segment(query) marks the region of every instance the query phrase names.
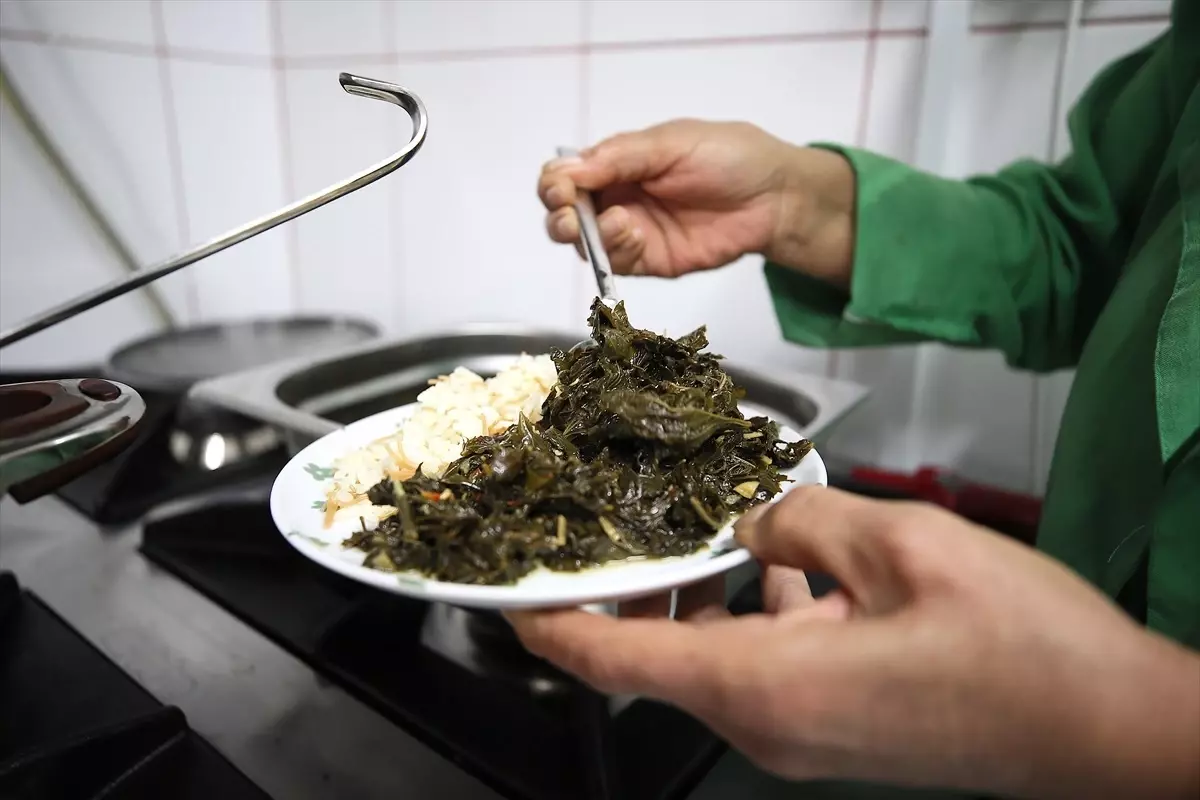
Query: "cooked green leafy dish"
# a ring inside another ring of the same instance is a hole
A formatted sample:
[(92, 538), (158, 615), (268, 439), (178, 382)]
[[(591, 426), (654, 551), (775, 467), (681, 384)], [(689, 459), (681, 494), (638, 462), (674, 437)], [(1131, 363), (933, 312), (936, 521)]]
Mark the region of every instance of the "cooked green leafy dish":
[(388, 571), (415, 571), (439, 580), (472, 584), (511, 584), (540, 566), (559, 571), (576, 571), (620, 559), (680, 556), (696, 552), (735, 515), (780, 493), (784, 470), (797, 465), (812, 448), (810, 441), (781, 442), (778, 425), (764, 417), (744, 418), (737, 406), (744, 393), (719, 366), (720, 357), (703, 351), (708, 344), (704, 328), (676, 340), (631, 327), (622, 303), (612, 309), (596, 300), (589, 319), (593, 340), (589, 345), (552, 353), (559, 377), (536, 423), (524, 418), (502, 434), (466, 441), (462, 454), (438, 479), (418, 473), (405, 481), (384, 480), (369, 489), (370, 502), (398, 509), (375, 529), (356, 532), (343, 544), (366, 551), (365, 565)]

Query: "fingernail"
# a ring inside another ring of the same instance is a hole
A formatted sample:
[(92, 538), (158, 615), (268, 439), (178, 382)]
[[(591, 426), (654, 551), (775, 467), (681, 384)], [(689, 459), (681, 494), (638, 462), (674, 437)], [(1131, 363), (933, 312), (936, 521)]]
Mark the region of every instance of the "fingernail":
[(571, 166), (576, 166), (583, 163), (583, 159), (576, 156), (568, 156), (553, 159), (545, 164), (545, 169), (550, 170), (556, 170)]
[(767, 505), (760, 505), (752, 508), (743, 514), (736, 522), (734, 526), (734, 536), (736, 541), (744, 547), (749, 547), (753, 540), (757, 529), (757, 524), (767, 509)]
[(618, 209), (603, 217), (599, 221), (599, 226), (602, 237), (607, 238), (611, 238), (616, 236), (626, 228), (628, 224), (628, 216), (622, 209)]

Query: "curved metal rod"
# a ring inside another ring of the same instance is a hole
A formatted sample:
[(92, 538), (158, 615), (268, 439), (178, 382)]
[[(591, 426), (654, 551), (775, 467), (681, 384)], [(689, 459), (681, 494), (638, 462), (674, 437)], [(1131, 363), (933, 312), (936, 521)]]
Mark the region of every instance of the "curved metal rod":
[(9, 345), (176, 271), (353, 192), (394, 171), (409, 161), (419, 151), (426, 137), (428, 123), (426, 110), (419, 97), (398, 85), (341, 72), (338, 83), (350, 94), (387, 101), (403, 108), (412, 120), (413, 127), (411, 139), (402, 149), (390, 157), (342, 182), (300, 200), (269, 215), (256, 219), (186, 252), (95, 290), (45, 312), (0, 334), (0, 348)]

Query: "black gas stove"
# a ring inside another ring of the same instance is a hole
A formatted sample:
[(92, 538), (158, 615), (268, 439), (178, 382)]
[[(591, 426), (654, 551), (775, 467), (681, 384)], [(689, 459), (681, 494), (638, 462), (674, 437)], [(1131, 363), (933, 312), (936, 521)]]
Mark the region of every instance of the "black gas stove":
[[(423, 742), (508, 797), (547, 800), (551, 798), (681, 798), (691, 790), (725, 749), (721, 741), (694, 719), (668, 706), (645, 700), (619, 703), (600, 695), (523, 650), (500, 615), (405, 599), (346, 579), (303, 559), (276, 531), (264, 500), (270, 484), (265, 483), (146, 523), (141, 548), (142, 555), (181, 578)], [(739, 612), (752, 609), (757, 591), (752, 589), (734, 605)]]
[(181, 800), (268, 800), (268, 796), (191, 729), (180, 709), (161, 704), (29, 591), (21, 588), (12, 573), (0, 573), (0, 704), (5, 722), (0, 727), (0, 796), (14, 800), (81, 800), (85, 798), (136, 800), (171, 797)]

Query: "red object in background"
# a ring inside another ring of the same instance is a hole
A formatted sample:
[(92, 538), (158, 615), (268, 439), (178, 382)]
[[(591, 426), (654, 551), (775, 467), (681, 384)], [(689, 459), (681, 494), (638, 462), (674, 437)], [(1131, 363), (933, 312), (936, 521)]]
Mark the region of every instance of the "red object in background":
[(1032, 545), (1035, 541), (1042, 505), (1040, 498), (968, 482), (933, 467), (923, 467), (911, 475), (865, 467), (852, 469), (851, 478), (857, 482), (894, 491), (916, 499), (944, 507), (974, 522), (1006, 534)]

